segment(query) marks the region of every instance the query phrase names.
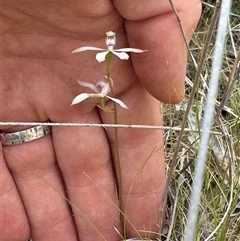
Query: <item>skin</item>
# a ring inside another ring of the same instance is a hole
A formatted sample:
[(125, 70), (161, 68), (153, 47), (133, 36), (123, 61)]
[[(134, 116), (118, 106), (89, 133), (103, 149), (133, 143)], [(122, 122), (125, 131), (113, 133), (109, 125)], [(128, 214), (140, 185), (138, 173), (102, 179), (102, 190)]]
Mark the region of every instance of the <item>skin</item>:
[[(187, 52), (179, 27), (178, 21), (172, 11), (168, 0), (151, 0), (147, 2), (142, 0), (100, 0), (96, 1), (56, 0), (49, 1), (43, 0), (36, 1), (24, 0), (2, 0), (2, 30), (1, 91), (0, 121), (11, 121), (43, 122), (49, 119), (53, 122), (113, 123), (113, 115), (98, 109), (98, 99), (89, 99), (75, 106), (70, 106), (74, 97), (80, 93), (91, 91), (77, 84), (77, 79), (96, 84), (105, 74), (105, 63), (99, 64), (95, 58), (96, 52), (90, 51), (72, 55), (70, 53), (79, 46), (93, 46), (105, 48), (105, 33), (110, 30), (117, 33), (117, 48), (132, 47), (150, 50), (142, 54), (132, 54), (128, 61), (122, 61), (114, 57), (111, 74), (114, 84), (115, 97), (120, 99), (129, 106), (129, 110), (118, 108), (118, 122), (122, 124), (134, 124), (163, 125), (158, 100), (169, 103), (178, 103), (184, 97), (184, 78), (186, 70)], [(109, 240), (116, 241), (121, 239), (114, 228), (123, 233), (118, 210), (114, 205), (119, 203), (116, 188), (116, 179), (114, 173), (114, 130), (101, 128), (53, 127), (52, 134), (31, 142), (13, 146), (3, 146), (0, 152), (1, 170), (0, 199), (1, 203), (0, 240), (24, 241), (31, 235), (34, 241), (49, 240), (79, 240), (84, 241)], [(119, 129), (119, 149), (123, 174), (121, 208), (137, 230), (158, 231), (157, 223), (161, 215), (159, 209), (164, 188), (165, 178), (162, 131), (134, 129)], [(200, 0), (185, 1), (175, 0), (174, 4), (179, 14), (184, 30), (189, 41), (199, 19), (201, 8)], [(27, 128), (19, 126), (0, 126), (0, 132), (13, 132)], [(128, 238), (138, 236), (132, 226), (126, 223), (126, 234)], [(59, 193), (67, 196), (79, 209), (71, 208)], [(155, 147), (158, 151), (148, 159)], [(145, 238), (146, 232), (140, 232)], [(111, 101), (106, 104), (111, 107)]]

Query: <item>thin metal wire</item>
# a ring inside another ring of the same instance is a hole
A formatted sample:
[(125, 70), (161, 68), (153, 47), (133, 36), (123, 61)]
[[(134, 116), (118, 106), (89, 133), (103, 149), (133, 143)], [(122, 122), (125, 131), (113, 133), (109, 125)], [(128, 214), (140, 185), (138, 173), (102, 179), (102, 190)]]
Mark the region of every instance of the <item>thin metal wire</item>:
[[(42, 122), (0, 122), (0, 126), (39, 126), (37, 125), (46, 126), (50, 126), (69, 127), (94, 127), (113, 128), (123, 128), (142, 129), (151, 129), (169, 131), (181, 131), (182, 127), (172, 127), (166, 126), (148, 125), (144, 125), (124, 124), (105, 124), (85, 123), (62, 123)], [(190, 128), (184, 128), (185, 133), (186, 132), (203, 132), (200, 130), (194, 130)], [(210, 132), (213, 134), (218, 135), (222, 135), (222, 133), (218, 132)]]

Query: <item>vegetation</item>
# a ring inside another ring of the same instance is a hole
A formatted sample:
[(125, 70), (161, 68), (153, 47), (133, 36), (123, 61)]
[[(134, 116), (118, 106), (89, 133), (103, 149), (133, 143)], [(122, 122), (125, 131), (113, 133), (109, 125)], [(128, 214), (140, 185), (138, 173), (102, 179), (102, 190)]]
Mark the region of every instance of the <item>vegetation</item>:
[[(209, 143), (204, 182), (201, 197), (201, 202), (195, 239), (197, 241), (204, 240), (221, 241), (240, 240), (240, 109), (239, 107), (240, 99), (240, 4), (238, 0), (232, 2), (232, 8), (226, 38), (224, 53), (220, 75), (217, 99), (215, 106), (215, 114), (211, 137)], [(209, 31), (215, 19), (218, 20), (219, 7), (217, 6), (217, 1), (209, 0), (203, 2), (203, 12), (201, 20), (190, 44), (190, 50), (187, 77), (186, 78), (186, 97), (179, 105), (164, 105), (164, 117), (166, 125), (173, 128), (165, 132), (167, 166), (167, 170), (171, 178), (169, 185), (166, 223), (161, 240), (170, 240), (177, 241), (183, 239), (191, 191), (191, 186), (195, 172), (196, 159), (198, 151), (199, 140), (201, 133), (201, 125), (205, 108), (206, 101), (208, 94), (209, 81), (211, 74), (213, 55), (215, 46), (217, 22), (212, 31)], [(179, 127), (184, 128), (183, 136), (173, 127)], [(191, 100), (191, 94), (194, 98), (187, 114), (187, 106)], [(197, 72), (200, 72), (199, 83), (195, 86)], [(205, 48), (207, 49), (207, 54), (200, 62)], [(206, 42), (208, 34), (212, 34), (209, 43)], [(186, 119), (186, 125), (182, 122)]]

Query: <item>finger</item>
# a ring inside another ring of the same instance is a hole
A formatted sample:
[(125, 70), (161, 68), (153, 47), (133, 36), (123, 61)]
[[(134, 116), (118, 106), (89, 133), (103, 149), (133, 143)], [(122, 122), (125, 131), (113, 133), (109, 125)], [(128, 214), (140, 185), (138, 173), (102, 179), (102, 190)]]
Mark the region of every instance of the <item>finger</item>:
[(7, 164), (13, 176), (15, 182), (21, 195), (29, 221), (33, 240), (78, 240), (73, 222), (72, 216), (68, 205), (61, 195), (65, 195), (62, 182), (60, 176), (59, 171), (56, 165), (55, 158), (50, 134), (49, 135), (31, 142), (13, 146), (5, 146), (6, 151), (5, 156)]
[[(114, 3), (120, 13), (125, 19), (130, 20), (136, 21), (137, 20), (141, 20), (153, 17), (159, 15), (167, 13), (172, 12), (172, 7), (169, 0), (161, 0), (163, 1), (155, 0), (151, 0), (146, 3), (146, 1), (142, 0), (134, 0), (130, 2), (126, 0), (113, 0)], [(191, 7), (200, 4), (199, 0), (186, 1), (176, 0), (174, 1), (173, 2), (174, 6), (177, 10), (179, 12), (185, 11), (193, 8)]]
[[(186, 72), (187, 56), (187, 50), (177, 17), (175, 15), (168, 0), (161, 1), (153, 0), (147, 3), (137, 4), (138, 8), (133, 0), (129, 5), (127, 1), (122, 1), (116, 0), (115, 2), (118, 7), (120, 12), (127, 20), (125, 24), (130, 46), (149, 50), (146, 54), (140, 55), (132, 55), (132, 57), (134, 68), (140, 80), (151, 94), (158, 99), (164, 102), (177, 103), (184, 97), (184, 81)], [(173, 1), (177, 11), (188, 42), (189, 41), (198, 22), (201, 12), (201, 1), (197, 0), (189, 1), (179, 1)], [(137, 12), (134, 11), (136, 17), (134, 19), (131, 9), (135, 7)], [(160, 87), (162, 91), (158, 91)]]
[[(126, 229), (128, 238), (136, 237), (138, 234), (136, 230), (145, 230), (151, 233), (159, 231), (157, 225), (160, 217), (159, 210), (161, 203), (161, 199), (165, 184), (164, 162), (163, 149), (163, 140), (162, 131), (156, 130), (132, 129), (118, 129), (118, 143), (121, 169), (122, 179), (122, 196), (121, 207), (130, 222), (126, 221)], [(135, 85), (128, 92), (121, 96), (121, 100), (129, 106), (129, 110), (124, 110), (118, 107), (118, 124), (124, 124), (159, 125), (163, 124), (158, 101), (152, 97), (140, 86)], [(114, 153), (116, 138), (113, 129), (108, 129), (107, 132), (112, 148), (112, 152)], [(108, 123), (112, 121), (112, 116), (108, 113), (102, 112), (102, 118), (104, 123)], [(139, 231), (143, 238), (149, 235), (145, 232)]]
[(5, 160), (3, 154), (4, 149), (1, 149), (0, 154), (0, 171), (1, 175), (0, 182), (0, 224), (1, 222), (0, 229), (0, 240), (4, 241), (5, 240), (9, 240), (20, 241), (28, 239), (30, 236), (30, 229), (28, 221), (21, 198), (19, 194), (15, 184), (9, 171), (6, 165)]
[[(120, 222), (119, 213), (116, 206), (118, 204), (114, 178), (111, 161), (111, 157), (107, 140), (104, 130), (102, 128), (80, 127), (57, 127), (53, 129), (53, 135), (54, 145), (59, 165), (63, 174), (69, 197), (74, 206), (72, 208), (77, 226), (79, 237), (81, 241), (103, 240), (119, 240), (119, 237), (114, 228), (120, 229)], [(81, 105), (72, 107), (76, 114), (72, 113), (71, 118), (67, 116), (67, 122), (79, 122), (79, 120), (84, 123), (101, 123), (96, 109), (88, 114), (81, 116), (80, 111)]]

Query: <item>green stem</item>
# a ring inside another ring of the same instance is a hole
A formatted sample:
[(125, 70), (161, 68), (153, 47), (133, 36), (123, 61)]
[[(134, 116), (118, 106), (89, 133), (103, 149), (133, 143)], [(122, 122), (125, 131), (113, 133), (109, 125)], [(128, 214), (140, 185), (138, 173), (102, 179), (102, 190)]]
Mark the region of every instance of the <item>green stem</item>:
[[(121, 210), (122, 198), (122, 174), (120, 158), (119, 152), (118, 139), (118, 127), (114, 128), (114, 137), (115, 141), (114, 145), (115, 157), (115, 172), (117, 179), (117, 186), (119, 201), (119, 206), (120, 210)], [(108, 53), (106, 57), (107, 63), (107, 80), (109, 84), (111, 89), (111, 93), (113, 97), (115, 97), (113, 89), (113, 85), (110, 74), (112, 59), (112, 52)], [(123, 235), (126, 239), (126, 217), (125, 217), (123, 212), (122, 211), (119, 213), (121, 213), (120, 217), (123, 229)], [(117, 113), (117, 109), (116, 104), (117, 103), (113, 102), (113, 107), (114, 111), (113, 112), (114, 120), (114, 124), (118, 124)]]
[(99, 103), (102, 108), (105, 108), (105, 101), (104, 97), (100, 97), (100, 98), (99, 102), (101, 103)]
[[(119, 151), (118, 134), (118, 127), (114, 128), (114, 135), (115, 141), (114, 145), (115, 157), (115, 171), (117, 178), (117, 187), (118, 191), (119, 201), (120, 207), (121, 205), (122, 187), (122, 178), (121, 167)], [(109, 52), (106, 57), (107, 63), (106, 74), (107, 80), (109, 84), (111, 89), (111, 93), (114, 98), (114, 94), (113, 87), (111, 79), (110, 74), (112, 59), (112, 54), (113, 53)], [(116, 103), (114, 102), (113, 101), (114, 109), (113, 113), (114, 117), (114, 124), (118, 124), (117, 113)]]

